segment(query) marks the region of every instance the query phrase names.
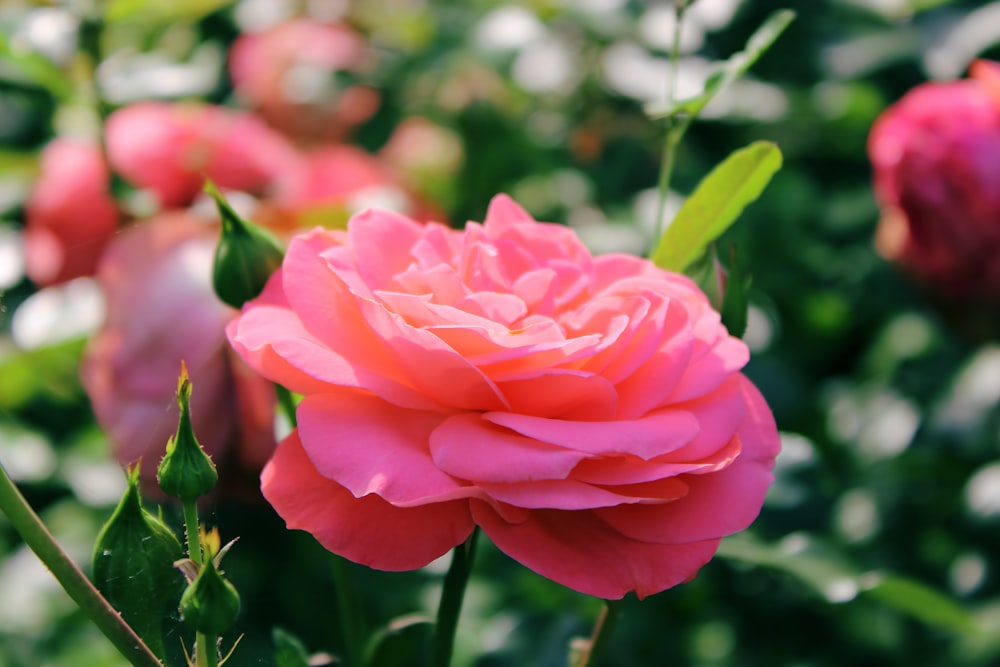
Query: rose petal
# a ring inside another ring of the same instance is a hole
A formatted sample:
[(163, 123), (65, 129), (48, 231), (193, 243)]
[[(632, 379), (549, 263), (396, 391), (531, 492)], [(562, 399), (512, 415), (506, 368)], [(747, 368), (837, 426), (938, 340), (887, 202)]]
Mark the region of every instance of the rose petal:
[(617, 414), (618, 396), (614, 386), (604, 377), (578, 371), (553, 369), (539, 372), (533, 376), (524, 376), (518, 379), (498, 382), (498, 386), (514, 413), (559, 419), (589, 421), (613, 420)]
[(447, 418), (430, 436), (430, 449), (435, 465), (448, 474), (458, 478), (478, 482), (512, 482), (551, 479), (564, 479), (578, 462), (587, 457), (585, 453), (557, 447), (517, 434), (486, 421), (480, 414), (464, 413)]
[(466, 539), (473, 528), (467, 501), (437, 503), (410, 508), (397, 508), (373, 494), (357, 499), (345, 488), (319, 474), (302, 447), (297, 432), (293, 432), (279, 446), (261, 476), (263, 494), (290, 528), (308, 531), (327, 549), (353, 561), (381, 570), (400, 571), (423, 567)]
[(740, 454), (732, 464), (722, 470), (704, 475), (687, 475), (682, 479), (691, 485), (688, 495), (676, 502), (660, 506), (641, 506), (614, 508), (601, 512), (601, 517), (617, 530), (635, 539), (665, 543), (688, 542), (721, 537), (745, 529), (758, 515), (773, 477), (771, 470), (780, 443), (774, 420), (759, 393), (749, 380), (739, 376), (740, 388), (747, 400), (747, 413), (737, 432), (742, 446)]
[(687, 412), (676, 410), (665, 410), (637, 420), (601, 421), (570, 421), (499, 412), (484, 413), (483, 418), (498, 425), (506, 427), (522, 435), (573, 450), (596, 454), (631, 454), (646, 460), (675, 450), (690, 441), (700, 431), (695, 417)]
[(619, 599), (633, 590), (640, 599), (690, 579), (712, 558), (718, 546), (718, 540), (676, 545), (649, 544), (628, 539), (607, 526), (592, 512), (572, 512), (552, 510), (534, 511), (524, 523), (508, 524), (486, 503), (472, 502), (472, 516), (499, 549), (539, 574), (582, 593), (608, 599)]
[(773, 478), (769, 468), (757, 462), (737, 460), (725, 469), (705, 475), (687, 475), (682, 478), (690, 487), (687, 495), (673, 502), (662, 505), (623, 505), (595, 511), (605, 521), (617, 531), (633, 539), (664, 544), (688, 543), (723, 537), (747, 528), (759, 514), (767, 489)]
[(261, 296), (241, 316), (228, 325), (227, 332), (231, 344), (244, 361), (259, 373), (295, 392), (303, 394), (322, 393), (338, 387), (367, 389), (402, 407), (417, 409), (431, 409), (439, 406), (412, 387), (399, 383), (390, 375), (385, 375), (350, 362), (317, 339), (305, 329), (297, 314), (290, 309), (285, 299), (280, 270), (270, 280)]
[(431, 434), (445, 418), (439, 413), (401, 409), (374, 396), (360, 393), (340, 392), (305, 397), (297, 407), (298, 431), (303, 446), (320, 475), (336, 480), (358, 497), (374, 494), (397, 506), (406, 507), (466, 497), (476, 492), (434, 466), (429, 449)]

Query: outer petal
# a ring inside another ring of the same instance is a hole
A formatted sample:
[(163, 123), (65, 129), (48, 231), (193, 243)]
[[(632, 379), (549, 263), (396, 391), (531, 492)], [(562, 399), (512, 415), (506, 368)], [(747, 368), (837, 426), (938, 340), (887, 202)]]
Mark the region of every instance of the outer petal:
[(718, 539), (678, 545), (662, 545), (639, 542), (623, 536), (601, 521), (593, 512), (544, 510), (534, 511), (525, 521), (515, 524), (507, 523), (486, 503), (472, 502), (472, 516), (500, 550), (541, 575), (582, 593), (609, 599), (617, 599), (632, 591), (642, 598), (691, 579), (713, 556), (718, 546)]
[(370, 394), (345, 392), (308, 396), (298, 406), (299, 435), (304, 448), (320, 474), (340, 483), (358, 497), (375, 494), (395, 505), (403, 507), (438, 502), (471, 495), (474, 491), (434, 466), (429, 450), (430, 433), (446, 418), (440, 413), (402, 409)]
[(722, 470), (701, 475), (688, 475), (681, 478), (690, 485), (689, 494), (675, 502), (658, 506), (635, 506), (615, 508), (599, 511), (600, 516), (617, 530), (636, 539), (664, 543), (688, 542), (721, 537), (746, 529), (758, 515), (773, 477), (771, 470), (780, 442), (774, 420), (755, 387), (745, 378), (740, 376), (740, 383), (747, 401), (747, 415), (736, 434), (743, 445), (740, 454), (732, 464)]
[(312, 534), (327, 549), (351, 560), (377, 569), (397, 571), (416, 569), (427, 564), (467, 538), (473, 526), (466, 501), (438, 503), (411, 508), (398, 508), (373, 495), (357, 498), (341, 485), (320, 475), (303, 449), (296, 431), (283, 441), (262, 473), (262, 489), (265, 497), (291, 529), (302, 529)]

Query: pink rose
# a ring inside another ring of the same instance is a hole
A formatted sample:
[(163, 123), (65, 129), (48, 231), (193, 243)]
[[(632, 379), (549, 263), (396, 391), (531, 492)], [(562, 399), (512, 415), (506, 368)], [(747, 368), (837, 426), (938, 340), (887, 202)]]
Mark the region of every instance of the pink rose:
[(115, 203), (109, 192), (109, 174), (98, 147), (93, 144), (58, 137), (47, 145), (41, 154), (40, 175), (31, 192), (26, 205), (26, 227), (24, 233), (24, 247), (27, 275), (38, 285), (45, 286), (92, 274), (103, 249), (117, 228), (118, 215)]
[(273, 418), (275, 399), (271, 385), (245, 367), (226, 343), (224, 327), (237, 312), (221, 303), (213, 293), (210, 275), (218, 228), (183, 213), (170, 213), (130, 227), (112, 241), (97, 272), (107, 303), (107, 322), (87, 346), (81, 369), (82, 379), (99, 423), (107, 432), (123, 465), (143, 458), (143, 475), (152, 478), (170, 436), (176, 431), (178, 415), (175, 394), (182, 359), (188, 367), (193, 384), (192, 417), (196, 435), (230, 482), (239, 469), (254, 475), (274, 449)]
[(132, 184), (155, 191), (163, 208), (173, 208), (188, 204), (201, 192), (206, 178), (213, 180), (219, 187), (256, 193), (268, 187), (276, 178), (292, 168), (297, 160), (297, 153), (283, 138), (253, 116), (212, 105), (196, 103), (141, 102), (115, 111), (108, 119), (106, 128), (109, 159), (115, 171)]
[(728, 335), (703, 294), (687, 279), (629, 255), (592, 257), (568, 227), (536, 222), (508, 197), (493, 200), (484, 224), (469, 222), (462, 233), (434, 223), (425, 226), (399, 215), (371, 210), (353, 217), (346, 232), (317, 230), (293, 239), (283, 265), (264, 290), (227, 328), (231, 343), (254, 370), (304, 396), (298, 407), (298, 428), (282, 442), (261, 475), (264, 495), (291, 528), (308, 530), (330, 551), (386, 571), (419, 568), (463, 541), (478, 524), (500, 549), (540, 574), (579, 591), (606, 598), (652, 594), (689, 579), (713, 556), (721, 537), (748, 527), (761, 508), (779, 445), (775, 423), (761, 395), (739, 371), (749, 358), (745, 344)]
[(883, 213), (876, 240), (880, 251), (939, 292), (950, 297), (1000, 296), (1000, 264), (995, 260), (1000, 251), (1000, 171), (1000, 78), (995, 65), (983, 62), (973, 68), (973, 79), (946, 83), (927, 83), (916, 87), (882, 114), (873, 126), (867, 147), (874, 169), (875, 192)]
[(361, 84), (340, 82), (337, 78), (354, 77), (370, 68), (373, 53), (362, 36), (346, 25), (339, 23), (323, 23), (308, 19), (296, 19), (281, 23), (262, 32), (241, 35), (234, 43), (230, 52), (230, 73), (237, 92), (258, 110), (269, 123), (289, 135), (304, 141), (339, 141), (355, 126), (370, 118), (377, 109), (381, 97), (375, 89)]

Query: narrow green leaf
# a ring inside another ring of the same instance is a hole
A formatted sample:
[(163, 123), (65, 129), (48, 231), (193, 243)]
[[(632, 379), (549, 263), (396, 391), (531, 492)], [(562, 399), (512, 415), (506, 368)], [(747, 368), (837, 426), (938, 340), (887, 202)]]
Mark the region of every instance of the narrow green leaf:
[(731, 154), (701, 181), (693, 193), (685, 202), (659, 241), (651, 256), (655, 264), (668, 270), (682, 272), (705, 252), (707, 245), (716, 239), (735, 221), (746, 206), (756, 200), (782, 164), (781, 152), (775, 144), (759, 141)]
[(791, 10), (785, 9), (773, 13), (750, 37), (744, 49), (734, 54), (728, 59), (719, 64), (718, 68), (707, 78), (701, 93), (692, 97), (677, 101), (667, 106), (652, 107), (646, 110), (651, 117), (660, 118), (681, 114), (695, 116), (720, 92), (746, 73), (749, 69), (772, 45), (794, 19), (796, 14)]
[(927, 624), (961, 633), (972, 633), (977, 631), (977, 625), (973, 617), (948, 596), (917, 581), (893, 575), (883, 575), (873, 574), (864, 578), (865, 587), (863, 592), (864, 596), (875, 599), (913, 617)]

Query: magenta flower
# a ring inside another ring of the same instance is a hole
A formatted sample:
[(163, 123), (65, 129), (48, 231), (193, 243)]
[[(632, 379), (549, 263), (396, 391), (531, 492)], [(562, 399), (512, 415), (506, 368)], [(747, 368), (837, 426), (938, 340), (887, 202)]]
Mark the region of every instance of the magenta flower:
[(274, 449), (273, 429), (274, 395), (270, 384), (249, 370), (233, 353), (226, 342), (224, 327), (237, 312), (217, 300), (211, 286), (211, 265), (218, 234), (216, 227), (177, 211), (134, 225), (117, 236), (106, 251), (97, 275), (107, 302), (106, 324), (88, 344), (81, 368), (82, 379), (97, 418), (114, 445), (117, 458), (125, 465), (143, 458), (143, 475), (152, 478), (170, 436), (177, 429), (176, 387), (182, 359), (189, 370), (194, 389), (191, 402), (192, 418), (197, 437), (230, 480), (238, 470), (254, 475)]
[(346, 231), (317, 230), (293, 239), (281, 269), (227, 330), (232, 345), (254, 370), (304, 396), (298, 407), (298, 428), (281, 443), (262, 474), (263, 493), (291, 528), (307, 530), (331, 551), (380, 570), (420, 568), (466, 539), (476, 524), (507, 554), (544, 576), (579, 591), (606, 598), (652, 594), (690, 579), (714, 555), (721, 537), (746, 528), (760, 511), (780, 444), (774, 421), (761, 395), (740, 371), (749, 357), (745, 344), (728, 334), (705, 297), (689, 280), (627, 254), (592, 257), (568, 227), (536, 222), (506, 196), (495, 198), (483, 224), (469, 222), (463, 232), (376, 210), (354, 216)]
[(118, 226), (118, 215), (115, 203), (109, 192), (109, 174), (97, 145), (65, 138), (57, 138), (47, 145), (41, 154), (40, 173), (26, 204), (26, 227), (24, 233), (24, 248), (27, 274), (36, 285), (46, 286), (93, 273), (101, 253)]
[(1000, 75), (995, 64), (980, 62), (973, 66), (972, 79), (945, 83), (927, 83), (916, 87), (883, 113), (872, 128), (867, 149), (874, 168), (875, 192), (883, 213), (876, 242), (881, 252), (938, 292), (951, 297), (1000, 296), (1000, 216), (1000, 92)]

